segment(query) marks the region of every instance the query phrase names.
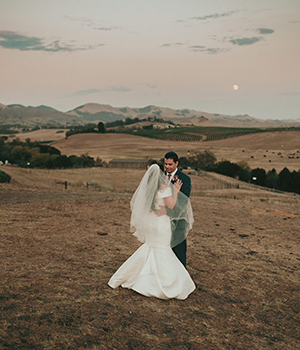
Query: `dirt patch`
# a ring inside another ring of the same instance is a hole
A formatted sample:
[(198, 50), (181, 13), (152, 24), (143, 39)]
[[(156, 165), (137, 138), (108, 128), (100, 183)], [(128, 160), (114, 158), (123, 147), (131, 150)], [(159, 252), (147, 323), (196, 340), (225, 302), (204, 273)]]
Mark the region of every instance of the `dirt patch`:
[(300, 347), (299, 320), (299, 223), (299, 196), (272, 193), (260, 191), (219, 190), (194, 193), (191, 199), (195, 217), (195, 225), (188, 238), (188, 269), (197, 286), (196, 290), (186, 301), (170, 300), (165, 301), (141, 296), (133, 291), (120, 288), (114, 290), (108, 287), (107, 282), (116, 269), (141, 245), (129, 232), (131, 194), (112, 192), (103, 193), (26, 187), (14, 184), (0, 186), (0, 201), (1, 235), (0, 239), (1, 267), (1, 285), (0, 348), (7, 349), (202, 349), (208, 350), (223, 349), (251, 350), (260, 349), (294, 350)]

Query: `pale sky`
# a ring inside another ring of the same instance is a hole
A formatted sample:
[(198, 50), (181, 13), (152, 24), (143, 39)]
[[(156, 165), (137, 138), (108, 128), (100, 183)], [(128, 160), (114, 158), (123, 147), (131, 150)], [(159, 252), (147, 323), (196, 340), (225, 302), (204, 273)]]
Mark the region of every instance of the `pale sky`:
[(179, 109), (186, 108), (205, 112), (235, 115), (244, 114), (263, 119), (300, 119), (300, 0), (111, 0), (0, 0), (0, 102), (6, 105), (16, 103), (28, 106), (47, 105), (64, 112), (90, 102), (108, 104), (114, 107), (144, 107), (150, 105)]

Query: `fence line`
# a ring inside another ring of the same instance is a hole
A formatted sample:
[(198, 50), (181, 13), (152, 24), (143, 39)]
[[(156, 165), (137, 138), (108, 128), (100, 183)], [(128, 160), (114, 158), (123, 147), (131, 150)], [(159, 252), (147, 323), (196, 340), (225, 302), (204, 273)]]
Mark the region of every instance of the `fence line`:
[[(297, 194), (290, 192), (286, 192), (245, 182), (234, 179), (228, 178), (219, 174), (200, 170), (191, 172), (199, 177), (209, 178), (216, 183), (207, 183), (205, 184), (193, 183), (193, 191), (197, 192), (227, 189), (240, 189), (256, 191), (262, 191), (260, 190), (285, 194), (292, 194), (296, 196)], [(128, 183), (112, 181), (101, 183), (94, 181), (90, 181), (85, 184), (82, 182), (61, 181), (48, 177), (54, 169), (45, 169), (39, 174), (41, 177), (43, 182), (53, 183), (56, 189), (58, 185), (62, 185), (66, 190), (70, 187), (80, 187), (87, 190), (91, 189), (100, 191), (128, 192), (134, 192), (137, 186), (137, 183)], [(106, 168), (105, 173), (122, 173), (132, 170), (130, 169), (112, 169)], [(33, 172), (31, 168), (22, 168), (16, 167), (15, 169), (20, 173), (24, 173), (31, 176)], [(67, 175), (76, 173), (77, 168), (70, 171), (63, 174)], [(91, 174), (98, 173), (96, 169), (90, 169)]]
[(59, 183), (60, 184), (64, 185), (65, 189), (69, 188), (68, 187), (68, 185), (67, 181), (56, 181), (55, 179), (55, 189)]

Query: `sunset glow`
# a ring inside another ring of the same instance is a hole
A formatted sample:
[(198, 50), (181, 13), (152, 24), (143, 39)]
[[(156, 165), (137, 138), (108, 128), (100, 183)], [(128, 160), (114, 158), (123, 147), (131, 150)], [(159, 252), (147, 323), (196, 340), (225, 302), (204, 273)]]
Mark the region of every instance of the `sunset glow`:
[[(108, 104), (113, 106), (138, 108), (153, 105), (178, 109), (186, 108), (213, 113), (235, 114), (245, 114), (264, 119), (300, 119), (300, 101), (300, 48), (298, 44), (300, 33), (300, 1), (290, 0), (262, 0), (258, 1), (234, 0), (229, 2), (218, 0), (208, 2), (175, 0), (171, 2), (133, 0), (129, 2), (105, 0), (69, 1), (23, 0), (4, 1), (0, 5), (0, 53), (1, 57), (0, 74), (1, 78), (0, 103), (7, 105), (16, 103), (28, 106), (46, 105), (64, 112), (90, 102)], [(233, 96), (228, 86), (239, 92)], [(231, 85), (232, 80), (239, 83), (240, 89), (237, 84)]]

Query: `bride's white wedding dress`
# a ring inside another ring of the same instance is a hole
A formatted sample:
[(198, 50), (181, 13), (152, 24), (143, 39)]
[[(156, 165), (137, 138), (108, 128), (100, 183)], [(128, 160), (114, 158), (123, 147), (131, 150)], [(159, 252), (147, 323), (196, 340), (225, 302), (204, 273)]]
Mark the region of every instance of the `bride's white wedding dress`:
[[(115, 288), (121, 285), (122, 287), (132, 289), (141, 294), (150, 297), (156, 297), (162, 299), (171, 299), (169, 298), (186, 299), (195, 289), (195, 285), (186, 269), (178, 259), (174, 253), (170, 246), (171, 236), (171, 226), (169, 217), (165, 215), (157, 217), (153, 212), (149, 213), (150, 230), (146, 230), (152, 233), (146, 235), (144, 244), (138, 248), (136, 252), (132, 255), (122, 265), (111, 278), (108, 283), (110, 287)], [(163, 198), (171, 195), (171, 188), (166, 189), (158, 192), (155, 201), (155, 207), (159, 209), (159, 205), (164, 205)]]

